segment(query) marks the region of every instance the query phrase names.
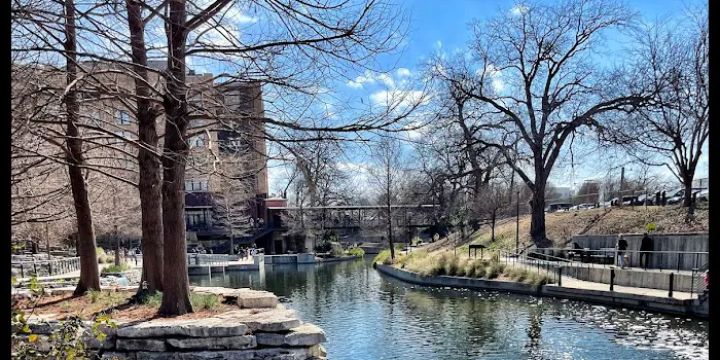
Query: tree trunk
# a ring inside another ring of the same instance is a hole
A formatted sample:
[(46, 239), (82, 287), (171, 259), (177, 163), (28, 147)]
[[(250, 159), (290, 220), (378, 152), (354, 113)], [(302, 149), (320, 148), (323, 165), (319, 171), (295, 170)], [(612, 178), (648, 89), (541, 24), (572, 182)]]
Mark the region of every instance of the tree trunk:
[(141, 206), (141, 218), (143, 263), (141, 285), (138, 289), (138, 295), (142, 295), (146, 291), (150, 293), (162, 291), (163, 271), (163, 237), (161, 175), (160, 171), (161, 163), (155, 152), (158, 147), (158, 136), (155, 122), (157, 114), (150, 100), (151, 92), (148, 85), (147, 56), (144, 38), (144, 27), (140, 4), (135, 0), (129, 0), (127, 3), (128, 23), (131, 36), (132, 60), (135, 65), (134, 70), (142, 80), (135, 80), (138, 129), (139, 140), (142, 145), (139, 149), (137, 157), (139, 165), (139, 194)]
[(491, 242), (494, 242), (495, 240), (495, 234), (496, 216), (496, 210), (495, 208), (492, 212), (491, 223)]
[(86, 185), (81, 168), (84, 164), (84, 159), (82, 149), (82, 142), (77, 124), (79, 111), (75, 81), (77, 76), (76, 55), (75, 12), (74, 0), (66, 0), (65, 6), (66, 21), (65, 25), (66, 41), (64, 45), (67, 59), (66, 69), (67, 73), (66, 77), (68, 85), (73, 84), (64, 99), (66, 105), (67, 127), (66, 131), (68, 152), (67, 159), (69, 166), (69, 175), (76, 214), (78, 233), (78, 255), (80, 259), (80, 278), (73, 295), (82, 295), (88, 290), (100, 290), (99, 272), (96, 251), (96, 242), (92, 220), (92, 214)]
[(692, 202), (692, 190), (693, 174), (686, 174), (683, 178), (684, 193), (685, 195), (683, 201), (683, 207), (686, 207), (691, 208)]
[(532, 198), (530, 203), (531, 207), (531, 220), (530, 235), (533, 242), (537, 247), (547, 247), (549, 242), (546, 236), (545, 219), (545, 180), (541, 177), (535, 181), (535, 188), (532, 194)]
[(169, 2), (169, 23), (167, 28), (168, 42), (168, 70), (166, 78), (167, 91), (164, 100), (166, 118), (164, 147), (162, 163), (164, 168), (162, 188), (164, 255), (163, 299), (158, 313), (163, 316), (181, 315), (193, 311), (189, 296), (189, 282), (187, 264), (186, 233), (184, 217), (184, 181), (188, 147), (185, 137), (188, 121), (187, 116), (185, 47), (187, 30), (185, 1), (177, 0)]
[(392, 219), (391, 196), (391, 179), (390, 168), (388, 165), (387, 170), (386, 198), (387, 202), (388, 222), (388, 237), (391, 255), (391, 259), (394, 261), (395, 257), (395, 253), (393, 237), (392, 224)]

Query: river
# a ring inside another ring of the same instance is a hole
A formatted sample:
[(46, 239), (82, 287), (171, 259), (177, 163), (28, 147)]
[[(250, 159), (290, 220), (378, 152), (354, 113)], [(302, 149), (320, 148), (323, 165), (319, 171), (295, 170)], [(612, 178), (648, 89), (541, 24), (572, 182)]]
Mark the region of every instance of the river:
[(708, 322), (631, 310), (593, 305), (575, 301), (483, 291), (426, 288), (410, 285), (382, 275), (373, 269), (369, 255), (365, 260), (313, 265), (266, 265), (264, 272), (229, 272), (224, 275), (190, 276), (192, 285), (263, 289), (275, 293), (286, 306), (297, 311), (302, 320), (321, 326), (327, 334), (326, 349), (330, 360), (355, 359), (359, 360), (398, 359), (615, 359), (620, 360), (643, 359), (708, 359)]

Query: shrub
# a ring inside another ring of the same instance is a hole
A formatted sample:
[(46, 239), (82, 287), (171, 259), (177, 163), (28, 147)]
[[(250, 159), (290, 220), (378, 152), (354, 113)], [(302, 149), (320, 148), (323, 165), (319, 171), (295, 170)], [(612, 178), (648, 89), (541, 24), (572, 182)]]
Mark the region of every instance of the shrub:
[(114, 273), (124, 272), (125, 271), (130, 269), (132, 267), (126, 263), (121, 263), (120, 265), (116, 265), (114, 264), (110, 266), (103, 268), (101, 274)]
[(217, 295), (210, 294), (206, 294), (190, 293), (190, 299), (193, 309), (206, 309), (211, 310), (219, 306), (220, 302)]
[(385, 250), (383, 250), (376, 255), (373, 261), (376, 263), (380, 263), (386, 265), (387, 265), (391, 264), (391, 260), (390, 256), (391, 256), (389, 248)]
[(491, 261), (489, 265), (487, 266), (485, 270), (486, 272), (485, 277), (489, 279), (494, 279), (504, 272), (505, 268), (505, 267), (502, 263), (495, 261)]
[(144, 293), (138, 300), (139, 303), (153, 307), (159, 308), (162, 302), (162, 292), (157, 292), (150, 294)]
[(354, 247), (346, 251), (347, 255), (355, 256), (359, 257), (363, 257), (365, 254), (364, 250), (363, 249), (358, 247)]

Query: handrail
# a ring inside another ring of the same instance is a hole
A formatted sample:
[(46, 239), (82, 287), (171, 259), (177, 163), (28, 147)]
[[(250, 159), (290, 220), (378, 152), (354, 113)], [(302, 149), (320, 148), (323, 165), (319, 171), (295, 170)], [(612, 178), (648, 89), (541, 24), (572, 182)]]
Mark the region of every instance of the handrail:
[(628, 249), (624, 250), (619, 250), (615, 247), (612, 248), (594, 249), (579, 248), (581, 249), (573, 248), (539, 248), (538, 250), (542, 249), (543, 250), (573, 251), (578, 252), (607, 252), (611, 250), (613, 251), (616, 250), (625, 252), (648, 253), (660, 253), (683, 254), (710, 254), (706, 251), (662, 251), (632, 250)]

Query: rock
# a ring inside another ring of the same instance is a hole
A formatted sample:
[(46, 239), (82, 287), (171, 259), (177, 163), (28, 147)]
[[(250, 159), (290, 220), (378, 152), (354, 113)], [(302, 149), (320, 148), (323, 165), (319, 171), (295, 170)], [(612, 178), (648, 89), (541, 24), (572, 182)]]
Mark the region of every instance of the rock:
[(319, 344), (326, 341), (325, 332), (320, 328), (311, 324), (304, 324), (297, 327), (293, 328), (286, 334), (259, 332), (255, 334), (258, 345), (275, 346), (311, 346)]
[(138, 359), (136, 353), (132, 352), (127, 353), (119, 352), (104, 352), (100, 357), (101, 360), (134, 360)]
[(277, 349), (245, 350), (209, 351), (187, 352), (137, 352), (137, 359), (152, 360), (218, 360), (222, 359), (233, 360), (258, 360), (262, 359), (269, 360), (294, 360), (307, 359), (312, 357), (309, 349), (293, 349), (275, 348)]
[(231, 311), (217, 316), (217, 318), (225, 319), (227, 321), (231, 321), (245, 324), (250, 328), (252, 332), (258, 331), (267, 332), (276, 332), (287, 331), (293, 328), (300, 326), (302, 323), (296, 316), (293, 310), (263, 309), (259, 311), (255, 309), (243, 309), (241, 310)]
[(153, 339), (128, 339), (118, 338), (116, 341), (116, 349), (125, 351), (132, 350), (138, 351), (138, 350), (154, 352), (161, 352), (166, 351), (166, 345), (163, 340)]
[(101, 341), (93, 334), (92, 329), (93, 322), (86, 322), (85, 326), (85, 330), (82, 335), (82, 339), (88, 349), (115, 349), (116, 329), (106, 325), (100, 325), (99, 328), (100, 331), (105, 334), (105, 339)]
[(256, 347), (256, 343), (255, 336), (249, 335), (245, 335), (241, 336), (218, 337), (198, 338), (188, 338), (178, 339), (172, 338), (166, 339), (167, 343), (172, 347), (183, 350), (192, 349), (215, 350), (234, 350), (247, 349)]
[(302, 325), (291, 329), (290, 333), (285, 335), (285, 345), (292, 346), (311, 346), (319, 344), (326, 341), (326, 337), (324, 331), (316, 325), (310, 324), (304, 324)]
[(143, 338), (177, 336), (202, 337), (213, 337), (236, 336), (247, 334), (248, 326), (241, 321), (235, 321), (231, 319), (223, 319), (214, 317), (212, 318), (179, 320), (169, 319), (158, 319), (119, 328), (117, 332), (118, 337), (125, 338)]
[(270, 292), (250, 289), (248, 288), (233, 289), (217, 287), (193, 287), (191, 290), (196, 293), (209, 294), (220, 296), (224, 299), (224, 302), (236, 304), (242, 308), (274, 308), (278, 303), (277, 296)]

